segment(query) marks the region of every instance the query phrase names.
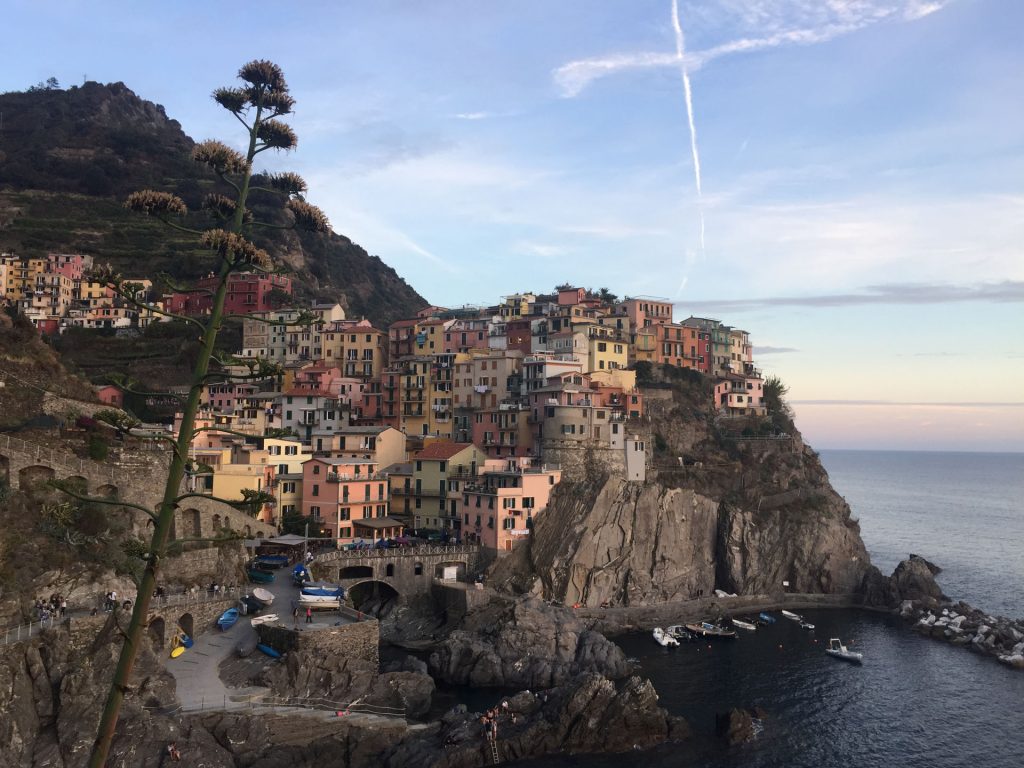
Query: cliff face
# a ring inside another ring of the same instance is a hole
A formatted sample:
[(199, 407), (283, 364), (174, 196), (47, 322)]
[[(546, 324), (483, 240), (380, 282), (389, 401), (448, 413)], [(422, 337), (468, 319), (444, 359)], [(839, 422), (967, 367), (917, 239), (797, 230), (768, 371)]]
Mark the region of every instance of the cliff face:
[(861, 591), (866, 576), (875, 573), (847, 504), (832, 488), (820, 461), (795, 430), (779, 439), (737, 439), (701, 407), (701, 400), (685, 387), (668, 397), (651, 397), (650, 420), (628, 426), (657, 447), (646, 484), (631, 483), (592, 471), (560, 484), (547, 511), (538, 518), (524, 565), (520, 555), (520, 586), (528, 586), (530, 573), (540, 581), (533, 589), (564, 603), (628, 605), (692, 599), (711, 595), (716, 588), (738, 594), (805, 593), (853, 593)]

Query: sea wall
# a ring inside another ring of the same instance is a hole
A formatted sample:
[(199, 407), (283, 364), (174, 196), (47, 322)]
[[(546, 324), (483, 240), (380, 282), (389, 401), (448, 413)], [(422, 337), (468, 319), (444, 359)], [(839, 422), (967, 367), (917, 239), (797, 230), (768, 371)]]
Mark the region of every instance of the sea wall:
[(353, 623), (343, 624), (334, 627), (311, 630), (298, 630), (279, 625), (262, 624), (256, 627), (261, 642), (282, 653), (293, 651), (307, 652), (318, 658), (340, 657), (358, 659), (370, 662), (376, 666), (379, 662), (379, 622), (373, 618)]

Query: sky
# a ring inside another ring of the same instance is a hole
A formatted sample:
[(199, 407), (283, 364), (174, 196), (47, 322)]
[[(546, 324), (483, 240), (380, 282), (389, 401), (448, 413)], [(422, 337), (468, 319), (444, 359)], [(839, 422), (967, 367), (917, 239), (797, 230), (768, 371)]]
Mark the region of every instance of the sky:
[(283, 67), (296, 100), (297, 151), (269, 162), (302, 173), (335, 227), (394, 268), (431, 302), (447, 306), (494, 304), (505, 293), (548, 290), (562, 282), (672, 299), (678, 319), (698, 314), (749, 330), (763, 372), (783, 378), (804, 436), (818, 448), (1024, 451), (1024, 65), (1024, 4), (1015, 0), (675, 0), (477, 0), (269, 3), (260, 1), (154, 3), (3, 0), (6, 35), (0, 90), (19, 90), (54, 75), (63, 84), (122, 81), (142, 96), (163, 105), (191, 136), (241, 143), (232, 118), (208, 98), (215, 86), (232, 84), (239, 65), (253, 58), (271, 58)]

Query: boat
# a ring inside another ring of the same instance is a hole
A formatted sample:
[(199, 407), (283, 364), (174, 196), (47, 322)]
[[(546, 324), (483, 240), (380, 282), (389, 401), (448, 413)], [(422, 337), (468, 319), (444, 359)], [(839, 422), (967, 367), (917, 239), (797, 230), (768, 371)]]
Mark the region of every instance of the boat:
[(803, 622), (803, 617), (798, 614), (785, 610), (781, 611), (782, 616), (793, 621), (799, 622)]
[(674, 647), (679, 645), (679, 641), (660, 627), (655, 627), (652, 634), (656, 642), (657, 642), (664, 647)]
[(307, 582), (301, 587), (301, 594), (313, 596), (322, 596), (340, 598), (344, 598), (344, 589), (338, 585), (319, 582), (321, 583)]
[(230, 608), (223, 612), (223, 613), (217, 620), (218, 627), (223, 631), (231, 628), (238, 621), (239, 615), (239, 610), (236, 608)]
[(257, 626), (261, 624), (277, 621), (280, 619), (276, 614), (268, 614), (264, 616), (256, 617), (252, 618), (250, 622), (252, 626)]
[(248, 571), (249, 580), (255, 583), (272, 583), (275, 579), (275, 574), (255, 568), (250, 568)]
[(331, 596), (309, 595), (301, 594), (298, 599), (298, 606), (305, 608), (312, 608), (317, 610), (324, 609), (338, 609), (341, 604), (341, 599), (337, 596)]
[(281, 657), (281, 653), (269, 646), (261, 643), (256, 645), (256, 649), (268, 656), (276, 659)]
[(264, 588), (254, 588), (251, 593), (252, 597), (264, 605), (269, 606), (274, 602), (274, 594)]
[(272, 568), (281, 568), (287, 566), (289, 562), (289, 557), (285, 555), (261, 555), (256, 557), (255, 564), (258, 565), (268, 566)]
[(863, 654), (848, 650), (841, 642), (840, 638), (831, 638), (825, 652), (833, 657), (859, 664), (863, 663)]
[(689, 641), (694, 639), (693, 634), (686, 630), (686, 628), (682, 625), (671, 625), (666, 628), (666, 633), (679, 641)]
[(304, 582), (309, 581), (311, 577), (309, 571), (306, 566), (300, 563), (295, 566), (292, 573), (293, 581), (297, 586), (302, 586)]
[(802, 620), (800, 623), (800, 628), (807, 630), (815, 630), (815, 624)]
[(193, 643), (192, 639), (183, 632), (179, 632), (174, 638), (172, 642), (172, 647), (170, 653), (170, 658), (179, 658), (187, 649), (192, 647)]
[(237, 643), (235, 647), (235, 652), (238, 657), (243, 658), (250, 656), (255, 651), (258, 644), (258, 638), (255, 636), (250, 636)]
[(255, 615), (261, 612), (266, 607), (262, 602), (251, 596), (247, 595), (241, 597), (239, 600), (239, 607), (242, 615)]
[(731, 623), (735, 626), (742, 629), (750, 631), (756, 631), (757, 627), (756, 624), (746, 620), (734, 618), (732, 618)]
[(712, 637), (735, 638), (736, 634), (735, 631), (729, 630), (708, 622), (702, 622), (699, 624), (686, 624), (685, 629), (700, 637)]
[(776, 623), (776, 618), (770, 614), (766, 612), (762, 612), (758, 614), (758, 619), (766, 624), (772, 624)]
[(726, 598), (737, 597), (737, 593), (729, 593), (725, 591), (717, 588), (714, 592), (716, 597), (722, 598)]

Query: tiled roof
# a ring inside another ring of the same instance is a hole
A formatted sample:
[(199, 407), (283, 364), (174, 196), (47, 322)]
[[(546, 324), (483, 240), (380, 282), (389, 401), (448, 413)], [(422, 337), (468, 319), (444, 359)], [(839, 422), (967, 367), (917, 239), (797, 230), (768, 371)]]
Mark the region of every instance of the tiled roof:
[(472, 443), (457, 443), (449, 441), (439, 441), (431, 443), (412, 458), (422, 460), (447, 460), (468, 448), (472, 447)]

